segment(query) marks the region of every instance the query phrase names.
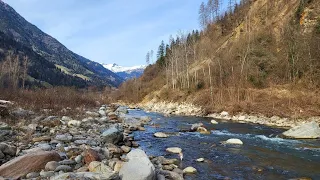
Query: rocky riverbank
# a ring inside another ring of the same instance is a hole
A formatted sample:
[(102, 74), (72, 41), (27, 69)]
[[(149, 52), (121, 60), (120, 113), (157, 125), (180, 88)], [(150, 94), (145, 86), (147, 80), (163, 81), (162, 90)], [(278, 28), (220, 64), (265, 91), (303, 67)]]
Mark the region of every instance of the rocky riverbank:
[[(167, 159), (163, 157), (148, 157), (143, 150), (138, 149), (139, 145), (133, 138), (132, 131), (144, 131), (144, 125), (148, 123), (151, 119), (148, 117), (132, 117), (127, 114), (128, 110), (124, 107), (120, 107), (116, 105), (103, 105), (98, 109), (85, 112), (85, 116), (81, 119), (76, 119), (66, 116), (61, 117), (57, 116), (49, 116), (39, 115), (33, 112), (20, 109), (9, 110), (2, 114), (0, 128), (0, 177), (7, 179), (13, 178), (32, 179), (111, 179), (136, 180), (148, 180), (183, 179), (184, 172), (177, 167), (178, 159)], [(13, 120), (17, 121), (11, 124)]]
[(243, 113), (235, 114), (237, 115), (232, 115), (225, 111), (218, 113), (209, 114), (205, 114), (202, 108), (192, 104), (184, 103), (160, 102), (150, 102), (146, 103), (141, 103), (137, 105), (129, 105), (129, 107), (138, 107), (143, 109), (147, 111), (154, 112), (162, 113), (168, 116), (171, 115), (180, 115), (195, 116), (210, 117), (215, 119), (228, 120), (234, 121), (242, 123), (252, 123), (286, 128), (294, 127), (300, 124), (313, 121), (320, 124), (320, 116), (307, 118), (305, 119), (299, 118), (293, 119), (295, 118), (282, 118), (277, 116), (267, 117), (263, 115), (251, 115)]

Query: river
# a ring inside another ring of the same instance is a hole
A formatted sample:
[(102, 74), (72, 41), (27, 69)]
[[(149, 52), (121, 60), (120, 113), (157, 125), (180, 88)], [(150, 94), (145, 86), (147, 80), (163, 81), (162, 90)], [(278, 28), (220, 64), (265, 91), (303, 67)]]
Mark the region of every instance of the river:
[[(164, 150), (168, 147), (178, 147), (182, 148), (184, 155), (184, 159), (179, 165), (181, 169), (191, 166), (197, 169), (197, 174), (184, 176), (188, 180), (195, 179), (199, 180), (224, 179), (240, 180), (255, 179), (268, 179), (277, 180), (304, 177), (315, 179), (320, 179), (320, 140), (299, 140), (283, 139), (276, 136), (286, 130), (275, 128), (254, 124), (243, 124), (230, 121), (222, 121), (216, 120), (220, 123), (216, 125), (209, 123), (213, 118), (173, 116), (167, 117), (157, 113), (147, 113), (143, 111), (135, 110), (130, 110), (128, 115), (135, 116), (148, 116), (152, 118), (151, 125), (145, 126), (146, 131), (138, 131), (134, 133), (135, 138), (139, 143), (141, 147), (148, 155), (159, 156), (164, 156), (167, 158), (178, 158), (177, 155), (168, 153)], [(203, 123), (206, 128), (212, 132), (210, 135), (203, 135), (196, 132), (178, 132), (194, 123), (199, 123)], [(230, 138), (238, 138), (243, 141), (244, 145), (225, 145), (219, 142), (225, 141)], [(156, 132), (165, 132), (173, 135), (166, 138), (156, 138), (152, 136)], [(195, 162), (199, 158), (204, 158), (206, 162)]]

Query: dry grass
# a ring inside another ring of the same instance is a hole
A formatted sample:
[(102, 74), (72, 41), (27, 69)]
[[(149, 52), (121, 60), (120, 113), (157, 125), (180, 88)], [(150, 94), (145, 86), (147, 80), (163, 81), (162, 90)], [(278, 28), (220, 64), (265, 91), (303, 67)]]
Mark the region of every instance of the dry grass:
[(14, 107), (21, 107), (25, 109), (30, 110), (37, 112), (47, 109), (47, 111), (56, 115), (62, 115), (65, 113), (64, 109), (69, 109), (67, 114), (79, 113), (79, 110), (91, 108), (99, 106), (99, 105), (108, 103), (109, 100), (105, 92), (98, 92), (83, 90), (77, 90), (72, 88), (64, 87), (58, 87), (54, 88), (47, 89), (25, 90), (20, 90), (14, 91), (7, 89), (0, 89), (0, 99), (8, 100), (14, 102)]
[(230, 89), (230, 88), (222, 90), (216, 89), (214, 90), (213, 97), (214, 101), (212, 103), (209, 89), (198, 92), (193, 100), (193, 103), (203, 106), (206, 109), (207, 113), (219, 112), (226, 110), (232, 114), (243, 112), (249, 114), (262, 114), (270, 117), (276, 115), (282, 117), (301, 118), (315, 116), (320, 116), (320, 94), (316, 91), (306, 90), (289, 89), (286, 87), (275, 87), (277, 88), (254, 89), (245, 89), (239, 90), (239, 92), (235, 89)]

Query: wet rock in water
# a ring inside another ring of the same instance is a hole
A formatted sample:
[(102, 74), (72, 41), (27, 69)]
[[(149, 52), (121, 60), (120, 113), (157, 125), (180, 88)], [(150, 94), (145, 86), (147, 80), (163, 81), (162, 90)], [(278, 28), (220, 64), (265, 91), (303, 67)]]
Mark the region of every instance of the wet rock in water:
[(284, 132), (283, 135), (290, 138), (303, 139), (313, 139), (320, 138), (320, 131), (319, 124), (314, 121), (306, 123), (305, 123), (292, 128), (289, 130)]
[(60, 164), (56, 161), (52, 161), (48, 162), (45, 166), (45, 170), (48, 171), (54, 171)]
[(60, 172), (60, 171), (64, 172), (68, 172), (72, 171), (72, 168), (70, 166), (64, 165), (59, 165), (55, 170), (55, 172)]
[(119, 125), (114, 125), (110, 127), (101, 134), (102, 141), (105, 143), (111, 143), (116, 144), (121, 141), (123, 140), (123, 128)]
[(172, 153), (178, 154), (182, 152), (182, 149), (178, 147), (169, 147), (171, 148), (167, 148), (166, 151)]
[(166, 134), (161, 132), (158, 132), (154, 133), (154, 136), (158, 138), (166, 138), (169, 136)]
[(56, 116), (50, 116), (44, 119), (45, 120), (40, 121), (40, 125), (51, 127), (55, 127), (60, 125), (61, 123), (60, 118)]
[(45, 167), (46, 163), (50, 161), (59, 161), (60, 157), (58, 153), (55, 152), (39, 151), (38, 152), (27, 154), (16, 158), (0, 166), (0, 173), (2, 177), (7, 178), (19, 178), (24, 176), (31, 172), (38, 172)]
[(133, 149), (126, 157), (130, 160), (124, 164), (120, 170), (119, 174), (122, 180), (154, 180), (155, 178), (155, 168), (149, 159), (145, 152), (139, 149)]
[(219, 123), (215, 120), (211, 120), (211, 124), (217, 124)]
[(135, 141), (130, 142), (132, 143), (132, 147), (139, 147), (139, 144)]
[(94, 161), (100, 161), (100, 158), (98, 152), (92, 149), (87, 149), (84, 154), (84, 160), (85, 164), (89, 164)]
[(198, 127), (197, 129), (197, 133), (198, 132), (201, 134), (209, 134), (212, 133), (205, 128), (203, 127)]
[(197, 170), (193, 167), (190, 166), (188, 167), (184, 169), (183, 168), (183, 173), (186, 174), (193, 174), (197, 172)]
[(204, 158), (199, 158), (195, 161), (200, 162), (204, 162)]
[(203, 126), (203, 123), (195, 123), (197, 124), (192, 124), (191, 129), (190, 127), (190, 131), (197, 131), (198, 128)]
[(244, 143), (239, 139), (231, 138), (233, 139), (229, 139), (224, 143), (229, 144), (241, 145)]
[(147, 130), (143, 127), (140, 127), (140, 125), (137, 129), (139, 130), (137, 131), (144, 131)]
[(159, 172), (160, 174), (165, 176), (166, 177), (170, 179), (177, 180), (184, 180), (183, 176), (178, 173), (172, 171), (164, 170), (159, 170)]

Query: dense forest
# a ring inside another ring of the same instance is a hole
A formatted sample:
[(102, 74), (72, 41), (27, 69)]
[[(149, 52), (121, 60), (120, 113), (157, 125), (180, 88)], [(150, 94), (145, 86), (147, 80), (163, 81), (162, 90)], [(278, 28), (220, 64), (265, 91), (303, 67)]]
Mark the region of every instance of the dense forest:
[[(201, 31), (195, 30), (189, 33), (179, 32), (176, 37), (170, 36), (168, 45), (161, 41), (158, 51), (156, 63), (148, 66), (141, 78), (130, 80), (121, 86), (116, 98), (129, 103), (135, 103), (152, 100), (161, 101), (190, 102), (205, 107), (208, 113), (227, 109), (231, 112), (245, 111), (284, 116), (304, 116), (315, 115), (319, 113), (320, 102), (318, 90), (320, 86), (320, 2), (313, 0), (281, 0), (277, 1), (257, 0), (228, 1), (228, 8), (224, 11), (220, 0), (209, 0), (199, 6), (199, 22), (202, 27)], [(147, 62), (150, 58), (150, 52), (147, 53)]]

